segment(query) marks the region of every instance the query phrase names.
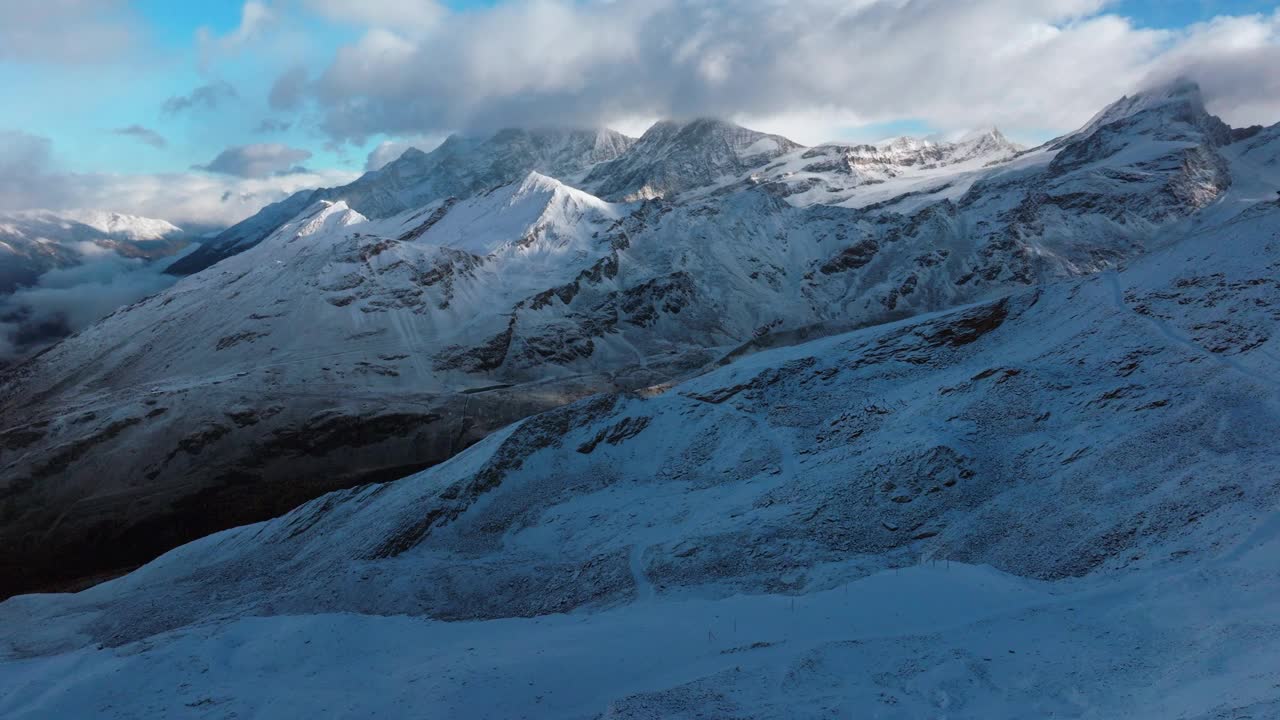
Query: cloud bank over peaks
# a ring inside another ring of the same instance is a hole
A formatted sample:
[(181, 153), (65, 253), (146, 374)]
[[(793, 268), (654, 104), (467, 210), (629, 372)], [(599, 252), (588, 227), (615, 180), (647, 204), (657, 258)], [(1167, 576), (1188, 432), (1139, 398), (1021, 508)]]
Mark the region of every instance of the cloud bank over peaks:
[(364, 20), (372, 25), (358, 40), (341, 48), (306, 91), (331, 138), (358, 142), (371, 135), (480, 131), (511, 125), (599, 126), (638, 117), (766, 117), (814, 111), (865, 124), (915, 117), (941, 130), (997, 124), (1003, 127), (1066, 130), (1082, 124), (1096, 109), (1160, 76), (1183, 73), (1199, 80), (1230, 122), (1248, 122), (1255, 115), (1280, 116), (1280, 97), (1242, 98), (1236, 88), (1270, 88), (1280, 81), (1270, 69), (1280, 57), (1280, 12), (1215, 20), (1179, 30), (1145, 29), (1114, 13), (1103, 0), (970, 0), (792, 0), (788, 2), (733, 3), (726, 0), (656, 0), (644, 3), (515, 0), (400, 27), (388, 1)]

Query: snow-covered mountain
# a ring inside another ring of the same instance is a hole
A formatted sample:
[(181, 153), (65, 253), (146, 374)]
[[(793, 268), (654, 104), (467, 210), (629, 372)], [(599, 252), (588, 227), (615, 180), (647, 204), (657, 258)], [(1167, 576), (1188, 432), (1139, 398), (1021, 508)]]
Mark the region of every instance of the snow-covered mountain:
[(451, 197), (467, 196), (517, 181), (532, 171), (543, 173), (571, 182), (578, 180), (595, 165), (620, 156), (635, 141), (611, 130), (507, 129), (481, 139), (453, 135), (429, 154), (412, 148), (396, 160), (344, 187), (299, 192), (228, 229), (170, 268), (174, 274), (194, 273), (257, 244), (305, 209), (321, 201), (341, 201), (366, 217), (379, 219)]
[[(841, 167), (814, 169), (814, 150), (716, 121), (660, 125), (632, 145), (577, 133), (562, 169), (576, 172), (577, 184), (528, 169), (509, 182), (504, 173), (527, 162), (494, 162), (515, 140), (454, 141), (430, 154), (412, 153), (349, 188), (328, 192), (254, 245), (101, 322), (8, 373), (0, 383), (0, 502), (9, 521), (0, 532), (1, 565), (18, 588), (130, 565), (182, 541), (232, 525), (270, 517), (326, 490), (394, 477), (441, 460), (514, 420), (595, 392), (636, 389), (684, 378), (759, 349), (934, 312), (1066, 277), (1106, 270), (1192, 231), (1233, 192), (1249, 203), (1274, 179), (1275, 130), (1225, 134), (1193, 93), (1160, 90), (1147, 102), (1122, 101), (1105, 113), (1108, 122), (1023, 153), (992, 132), (947, 146), (900, 142), (867, 151), (818, 149)], [(840, 169), (873, 155), (884, 179), (873, 184)]]
[(16, 362), (118, 308), (171, 284), (172, 279), (162, 274), (163, 266), (189, 246), (187, 233), (167, 221), (104, 211), (38, 211), (0, 212), (0, 367)]
[[(1126, 223), (1162, 228), (1163, 246), (1102, 273), (1024, 286), (1009, 282), (972, 304), (755, 354), (679, 384), (597, 396), (507, 426), (449, 461), (403, 480), (330, 493), (271, 521), (225, 531), (183, 547), (131, 574), (76, 595), (13, 597), (0, 608), (0, 713), (7, 717), (76, 717), (103, 712), (180, 717), (345, 715), (587, 718), (722, 717), (984, 717), (1262, 718), (1278, 714), (1280, 586), (1276, 435), (1280, 435), (1280, 177), (1274, 128), (1234, 145), (1135, 137), (1118, 139), (1123, 165), (1065, 146), (973, 180), (963, 202), (939, 201), (920, 223), (973, 224), (974, 235), (933, 233), (935, 243), (966, 236), (977, 249), (1002, 221), (1012, 242), (1039, 248), (1035, 222), (1048, 216), (1079, 234)], [(395, 223), (368, 222), (340, 203), (319, 207), (255, 249), (153, 301), (164, 308), (254, 292), (252, 264), (333, 263), (306, 297), (316, 307), (343, 307), (370, 332), (385, 318), (440, 323), (444, 278), (452, 278), (450, 309), (461, 314), (490, 266), (518, 256), (524, 266), (620, 237), (602, 230), (621, 220), (630, 244), (591, 277), (547, 298), (549, 308), (626, 279), (642, 248), (673, 239), (638, 226), (687, 212), (745, 213), (759, 191), (692, 208), (612, 205), (539, 176), (513, 187)], [(675, 291), (618, 319), (615, 334), (634, 339), (671, 319), (715, 303), (701, 275), (690, 272), (687, 305)], [(438, 268), (422, 286), (422, 314), (374, 312), (390, 286), (359, 296), (386, 268)], [(136, 451), (137, 432), (199, 399), (161, 386), (133, 425), (110, 409), (117, 448)], [(828, 241), (794, 234), (793, 222), (829, 228), (851, 210), (805, 211), (775, 204), (766, 236), (791, 247)], [(404, 371), (428, 356), (402, 327), (409, 358), (373, 360), (354, 340), (321, 361), (335, 374), (363, 364)], [(1194, 212), (1200, 194), (1149, 189), (1185, 188), (1189, 178), (1221, 184), (1215, 201)], [(252, 341), (286, 351), (279, 323), (260, 337), (225, 341), (225, 353)], [(698, 236), (672, 253), (710, 245), (733, 266), (725, 238)], [(891, 245), (913, 242), (894, 215), (879, 211), (867, 222), (900, 228)], [(545, 229), (503, 242), (492, 234), (508, 223)], [(1219, 156), (1221, 171), (1169, 162)], [(173, 350), (139, 323), (155, 355)], [(1149, 206), (1130, 201), (1129, 183), (1148, 189)], [(235, 423), (261, 422), (247, 409), (227, 408)], [(311, 332), (328, 332), (326, 322), (294, 320)], [(189, 441), (174, 456), (213, 450)], [(276, 313), (298, 310), (265, 297)]]
[(960, 169), (977, 170), (1015, 158), (1024, 148), (1008, 140), (995, 128), (951, 142), (941, 142), (905, 137), (878, 144), (844, 145), (832, 144), (811, 148), (783, 164), (770, 167), (756, 179), (773, 183), (776, 191), (801, 204), (838, 204), (853, 199), (855, 204), (863, 201), (869, 186), (890, 182), (890, 193), (902, 193), (901, 184), (913, 178), (924, 180), (935, 177), (954, 177)]
[(33, 284), (38, 277), (49, 270), (78, 264), (84, 253), (84, 244), (97, 249), (116, 252), (124, 256), (154, 259), (174, 254), (183, 247), (182, 230), (167, 221), (106, 211), (37, 211), (0, 212), (0, 294), (9, 294), (19, 287)]
[(785, 154), (798, 150), (801, 146), (783, 137), (756, 132), (721, 120), (703, 118), (684, 123), (666, 121), (657, 123), (644, 133), (630, 150), (611, 161), (596, 166), (584, 180), (584, 185), (602, 197), (625, 201), (674, 197), (687, 190), (712, 188), (727, 179), (732, 180)]

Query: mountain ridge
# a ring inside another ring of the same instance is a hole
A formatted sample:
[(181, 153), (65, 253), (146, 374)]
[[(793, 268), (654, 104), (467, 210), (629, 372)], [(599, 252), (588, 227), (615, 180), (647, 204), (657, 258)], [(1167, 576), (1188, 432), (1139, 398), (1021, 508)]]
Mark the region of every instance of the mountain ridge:
[[(1275, 350), (1280, 337), (1280, 200), (1255, 195), (1276, 176), (1250, 174), (1280, 147), (1262, 142), (1228, 149), (1235, 180), (1219, 201), (1199, 209), (1168, 246), (1101, 273), (1021, 287), (964, 305), (754, 355), (679, 383), (591, 397), (506, 426), (442, 464), (400, 480), (330, 492), (275, 519), (201, 538), (121, 578), (75, 595), (23, 596), (0, 604), (0, 676), (19, 687), (0, 706), (15, 717), (77, 714), (107, 704), (127, 714), (209, 706), (246, 715), (267, 706), (267, 695), (244, 687), (291, 688), (290, 706), (305, 714), (431, 712), (501, 717), (524, 712), (556, 717), (708, 715), (790, 717), (879, 707), (910, 718), (952, 711), (995, 717), (1096, 714), (1129, 717), (1264, 715), (1280, 706), (1272, 674), (1277, 624), (1275, 438), (1280, 426)], [(734, 195), (738, 202), (783, 202), (755, 189)], [(313, 234), (272, 238), (290, 249), (323, 237)]]
[[(0, 379), (0, 444), (0, 463), (12, 480), (0, 489), (17, 522), (8, 531), (9, 567), (56, 566), (69, 553), (100, 553), (73, 549), (78, 537), (138, 526), (135, 537), (161, 539), (135, 553), (144, 556), (183, 534), (204, 497), (241, 523), (277, 514), (309, 495), (441, 461), (510, 421), (596, 392), (639, 389), (686, 378), (744, 349), (929, 313), (1067, 277), (1115, 268), (1184, 230), (1228, 196), (1266, 186), (1271, 134), (1225, 146), (1177, 112), (1137, 124), (1106, 124), (1061, 146), (1019, 151), (997, 144), (995, 165), (986, 154), (931, 168), (910, 167), (875, 184), (834, 171), (804, 170), (810, 149), (765, 148), (760, 138), (713, 124), (661, 128), (615, 184), (625, 194), (689, 160), (689, 137), (711, 133), (707, 153), (724, 163), (668, 197), (618, 202), (527, 171), (505, 184), (461, 197), (438, 198), (380, 219), (366, 216), (339, 200), (318, 200), (254, 246), (88, 329)], [(123, 510), (75, 504), (88, 487), (119, 489)], [(142, 464), (145, 482), (105, 472), (123, 451)], [(58, 536), (44, 537), (49, 520), (40, 508), (84, 508), (63, 516)], [(492, 171), (484, 164), (477, 170), (454, 169), (452, 177), (475, 177)], [(459, 138), (450, 151), (471, 156)]]

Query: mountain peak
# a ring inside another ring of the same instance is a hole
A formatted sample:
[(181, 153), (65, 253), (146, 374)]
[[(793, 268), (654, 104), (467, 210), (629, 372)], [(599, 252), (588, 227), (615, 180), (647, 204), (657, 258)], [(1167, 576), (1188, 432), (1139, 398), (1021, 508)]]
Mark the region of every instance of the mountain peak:
[(592, 170), (584, 181), (601, 197), (628, 200), (669, 196), (689, 189), (714, 185), (722, 179), (736, 178), (802, 146), (784, 137), (748, 129), (726, 120), (712, 117), (701, 117), (686, 121), (663, 120), (651, 126), (625, 154)]
[(1201, 91), (1197, 83), (1185, 77), (1178, 77), (1172, 80), (1151, 85), (1132, 95), (1126, 95), (1109, 105), (1091, 119), (1080, 132), (1089, 131), (1097, 127), (1145, 112), (1156, 110), (1171, 110), (1190, 116), (1207, 116)]
[(1051, 143), (1050, 148), (1061, 148), (1074, 141), (1092, 135), (1101, 128), (1122, 123), (1137, 134), (1155, 134), (1166, 138), (1177, 137), (1193, 141), (1205, 141), (1214, 145), (1224, 145), (1231, 142), (1231, 131), (1229, 126), (1207, 111), (1199, 85), (1186, 77), (1177, 77), (1171, 80), (1152, 84), (1132, 95), (1127, 95), (1107, 106), (1080, 129)]

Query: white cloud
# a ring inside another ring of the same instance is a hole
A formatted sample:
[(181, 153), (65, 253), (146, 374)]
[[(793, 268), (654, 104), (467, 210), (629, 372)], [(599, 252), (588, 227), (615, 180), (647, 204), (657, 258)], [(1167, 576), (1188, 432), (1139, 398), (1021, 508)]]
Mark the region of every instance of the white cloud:
[(264, 33), (277, 19), (276, 13), (265, 4), (256, 0), (250, 0), (242, 5), (240, 22), (237, 27), (225, 35), (217, 35), (207, 27), (197, 29), (196, 39), (202, 67), (207, 67), (214, 61), (222, 57), (233, 55), (260, 38)]
[[(266, 205), (303, 189), (343, 185), (355, 179), (359, 173), (331, 170), (254, 178), (188, 173), (156, 174), (152, 175), (78, 174), (61, 176), (69, 190), (57, 208), (99, 208), (164, 219), (181, 226), (227, 226), (253, 214)], [(50, 207), (49, 202), (33, 206)]]
[(141, 34), (135, 17), (124, 0), (0, 0), (0, 61), (78, 64), (117, 59), (132, 48)]
[(346, 184), (357, 177), (357, 173), (339, 170), (313, 171), (256, 178), (200, 173), (129, 174), (67, 172), (55, 165), (52, 142), (46, 138), (15, 131), (0, 131), (0, 210), (22, 210), (40, 208), (58, 210), (101, 209), (168, 220), (180, 226), (227, 226), (251, 215), (265, 205), (280, 200), (298, 190)]
[(1179, 41), (1166, 55), (1164, 64), (1153, 72), (1154, 80), (1176, 75), (1188, 76), (1201, 84), (1208, 106), (1233, 125), (1270, 124), (1280, 120), (1280, 55), (1280, 8), (1270, 16), (1224, 17), (1192, 27), (1179, 35)]
[(33, 286), (20, 289), (0, 301), (0, 335), (0, 363), (40, 348), (71, 332), (80, 330), (120, 307), (160, 291), (178, 280), (162, 271), (174, 258), (151, 262), (136, 258), (127, 258), (92, 243), (80, 243), (81, 263), (70, 267), (54, 269), (42, 274)]
[(306, 0), (306, 5), (319, 14), (331, 20), (371, 27), (397, 28), (400, 32), (415, 33), (434, 28), (448, 14), (440, 4), (431, 0), (363, 0), (357, 3), (346, 0)]
[[(1105, 0), (763, 0), (746, 4), (721, 0), (653, 0), (649, 2), (577, 2), (573, 0), (512, 0), (490, 8), (451, 13), (422, 26), (392, 12), (411, 3), (385, 2), (361, 20), (372, 27), (355, 43), (341, 48), (314, 86), (325, 128), (336, 140), (360, 140), (379, 132), (397, 135), (516, 125), (635, 123), (637, 118), (707, 115), (752, 119), (778, 129), (780, 117), (805, 118), (805, 133), (816, 138), (852, 121), (870, 124), (916, 117), (942, 130), (997, 124), (1014, 128), (1067, 130), (1078, 126), (1105, 104), (1174, 68), (1200, 76), (1214, 107), (1237, 121), (1278, 120), (1271, 60), (1280, 44), (1279, 14), (1224, 19), (1179, 31), (1142, 28), (1108, 10)], [(319, 2), (311, 6), (334, 12), (335, 3)], [(1255, 81), (1263, 91), (1250, 96), (1248, 89)]]

